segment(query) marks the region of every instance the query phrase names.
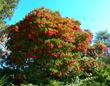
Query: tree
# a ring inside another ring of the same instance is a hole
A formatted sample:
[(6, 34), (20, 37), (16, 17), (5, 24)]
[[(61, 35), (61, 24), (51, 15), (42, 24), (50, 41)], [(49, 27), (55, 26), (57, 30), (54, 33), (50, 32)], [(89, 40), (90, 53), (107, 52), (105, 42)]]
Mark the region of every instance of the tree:
[(7, 18), (10, 18), (12, 15), (16, 6), (17, 5), (19, 0), (0, 0), (0, 30), (1, 28), (4, 29), (4, 28), (6, 25), (5, 26), (5, 21), (3, 21)]
[(7, 33), (6, 29), (7, 25), (5, 23), (5, 19), (7, 18), (11, 18), (12, 15), (16, 6), (17, 5), (19, 0), (0, 0), (0, 47), (1, 45), (0, 50), (1, 50), (0, 53), (1, 54), (0, 57), (1, 57), (3, 53), (2, 52), (4, 48), (5, 50), (5, 46), (7, 35)]
[(107, 52), (108, 56), (110, 52), (109, 53), (110, 47), (110, 32), (109, 34), (107, 30), (104, 31), (101, 31), (97, 33), (96, 32), (95, 41), (96, 44), (99, 40), (100, 41), (106, 45), (108, 49)]
[[(5, 60), (5, 64), (6, 66), (1, 72), (1, 74), (6, 74), (10, 76), (10, 80), (13, 81), (12, 83), (20, 85), (25, 79), (28, 83), (32, 83), (40, 85), (43, 83), (45, 84), (50, 83), (49, 79), (54, 79), (66, 82), (75, 82), (78, 78), (76, 77), (80, 77), (82, 76), (87, 77), (89, 73), (93, 73), (93, 70), (97, 68), (97, 67), (101, 67), (100, 62), (98, 62), (95, 58), (91, 58), (84, 56), (87, 54), (88, 46), (89, 46), (91, 42), (93, 37), (92, 33), (88, 30), (83, 30), (81, 29), (79, 21), (66, 17), (67, 18), (62, 17), (59, 12), (54, 12), (50, 10), (43, 7), (42, 8), (38, 8), (29, 13), (22, 21), (20, 21), (14, 25), (11, 26), (7, 29), (9, 33), (8, 36), (7, 48), (11, 51), (10, 56), (7, 57), (9, 58)], [(99, 51), (100, 49), (105, 50), (106, 47), (100, 44), (99, 42), (99, 44), (95, 46), (97, 47)]]
[(11, 17), (13, 14), (15, 8), (19, 1), (20, 0), (0, 0), (0, 65), (2, 64), (1, 60), (2, 61), (1, 58), (2, 56), (3, 58), (2, 59), (4, 59), (5, 54), (6, 55), (7, 55), (7, 51), (8, 52), (6, 48), (5, 44), (7, 40), (7, 34), (8, 36), (7, 29), (6, 30), (7, 26), (5, 23), (5, 19), (7, 18), (11, 18)]
[(81, 59), (85, 54), (87, 52), (87, 48), (90, 43), (91, 43), (92, 37), (93, 37), (91, 32), (88, 30), (83, 30), (80, 28), (80, 24), (79, 21), (73, 19), (67, 18), (69, 17), (64, 18), (58, 13), (60, 12), (54, 12), (50, 10), (43, 7), (42, 8), (36, 9), (34, 10), (30, 13), (21, 21), (13, 25), (8, 28), (9, 32), (9, 36), (7, 36), (11, 39), (8, 42), (8, 47), (11, 51), (11, 57), (8, 62), (7, 64), (16, 69), (20, 70), (24, 70), (26, 75), (26, 71), (28, 70), (28, 72), (31, 70), (32, 74), (29, 73), (27, 75), (29, 79), (27, 79), (33, 81), (31, 77), (34, 77), (36, 80), (36, 74), (38, 78), (39, 77), (38, 75), (43, 76), (45, 75), (46, 77), (50, 76), (59, 79), (64, 79), (61, 77), (67, 77), (68, 75), (72, 70), (77, 71), (81, 71), (84, 69), (83, 68), (80, 64), (85, 62), (76, 61), (78, 60), (76, 59)]
[(98, 42), (100, 40), (101, 41), (109, 47), (110, 45), (110, 32), (109, 34), (107, 30), (106, 30), (104, 31), (103, 31), (96, 33), (95, 40), (95, 42)]

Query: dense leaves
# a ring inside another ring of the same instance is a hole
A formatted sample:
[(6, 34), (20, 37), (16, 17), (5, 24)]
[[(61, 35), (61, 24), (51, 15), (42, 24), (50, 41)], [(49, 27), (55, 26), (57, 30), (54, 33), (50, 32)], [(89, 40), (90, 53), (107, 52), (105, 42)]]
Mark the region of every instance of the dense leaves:
[(92, 35), (89, 30), (83, 30), (80, 28), (80, 24), (79, 21), (73, 19), (67, 18), (62, 18), (60, 14), (57, 12), (52, 12), (51, 10), (45, 9), (43, 6), (42, 8), (36, 9), (27, 15), (24, 20), (8, 28), (10, 32), (9, 33), (10, 40), (10, 44), (8, 47), (12, 52), (11, 57), (11, 61), (19, 64), (20, 63), (25, 64), (23, 63), (27, 63), (29, 59), (32, 59), (37, 64), (46, 70), (51, 72), (51, 74), (56, 76), (57, 77), (64, 76), (73, 69), (73, 67), (76, 63), (77, 62), (75, 59), (82, 56), (78, 55), (74, 55), (73, 53), (82, 53), (82, 55), (86, 54), (88, 44), (90, 44), (92, 39)]
[(43, 7), (38, 9), (36, 9), (31, 12), (21, 21), (13, 25), (8, 28), (8, 37), (7, 48), (11, 51), (10, 55), (8, 59), (5, 63), (6, 66), (7, 64), (7, 70), (6, 68), (2, 69), (5, 71), (9, 70), (11, 71), (7, 75), (13, 79), (10, 80), (14, 81), (11, 83), (17, 84), (24, 83), (24, 82), (36, 84), (40, 86), (42, 85), (40, 84), (48, 84), (54, 81), (55, 82), (63, 81), (64, 84), (68, 82), (69, 83), (75, 83), (80, 79), (84, 79), (88, 77), (95, 74), (97, 69), (102, 68), (103, 68), (105, 64), (99, 60), (102, 56), (106, 50), (106, 46), (103, 43), (99, 42), (93, 45), (90, 45), (93, 37), (92, 33), (88, 30), (82, 30), (80, 26), (80, 22), (74, 19), (68, 18), (69, 17), (63, 18), (60, 14), (60, 13), (56, 11), (54, 12), (50, 10)]
[(9, 18), (11, 17), (14, 11), (14, 9), (18, 3), (19, 0), (0, 0), (0, 30), (2, 27), (2, 30), (5, 26), (5, 22), (4, 19)]
[(103, 43), (100, 41), (99, 41), (93, 45), (89, 46), (87, 51), (87, 55), (90, 56), (94, 57), (95, 58), (103, 57), (107, 55), (107, 46)]
[(101, 31), (97, 33), (96, 34), (95, 39), (95, 43), (99, 41), (100, 41), (107, 46), (107, 50), (106, 53), (107, 53), (106, 57), (109, 56), (110, 56), (110, 51), (109, 53), (110, 49), (110, 34), (106, 29), (105, 31)]

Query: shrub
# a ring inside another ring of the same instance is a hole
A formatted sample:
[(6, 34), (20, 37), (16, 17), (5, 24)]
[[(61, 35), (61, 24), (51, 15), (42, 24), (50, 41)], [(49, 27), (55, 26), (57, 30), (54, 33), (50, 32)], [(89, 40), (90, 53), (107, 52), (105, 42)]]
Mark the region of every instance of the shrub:
[(106, 65), (105, 67), (97, 69), (95, 74), (90, 77), (86, 78), (86, 79), (81, 81), (81, 85), (80, 83), (79, 86), (94, 86), (92, 85), (101, 86), (109, 86), (110, 84), (110, 65)]

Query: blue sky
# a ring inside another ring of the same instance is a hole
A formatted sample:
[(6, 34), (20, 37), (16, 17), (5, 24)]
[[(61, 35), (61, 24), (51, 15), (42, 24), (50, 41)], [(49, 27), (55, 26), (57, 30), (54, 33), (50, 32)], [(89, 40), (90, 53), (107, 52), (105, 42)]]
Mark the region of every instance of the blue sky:
[(65, 17), (70, 17), (80, 21), (81, 23), (81, 27), (84, 29), (89, 29), (94, 33), (100, 31), (104, 31), (102, 30), (108, 29), (109, 33), (110, 31), (110, 4), (110, 0), (20, 0), (19, 4), (18, 5), (15, 10), (14, 14), (11, 19), (12, 20), (7, 21), (7, 24), (14, 24), (20, 20), (22, 20), (25, 16), (25, 15), (31, 11), (36, 8), (38, 8), (42, 6), (46, 6), (45, 7), (53, 10), (54, 11), (59, 11), (62, 16)]

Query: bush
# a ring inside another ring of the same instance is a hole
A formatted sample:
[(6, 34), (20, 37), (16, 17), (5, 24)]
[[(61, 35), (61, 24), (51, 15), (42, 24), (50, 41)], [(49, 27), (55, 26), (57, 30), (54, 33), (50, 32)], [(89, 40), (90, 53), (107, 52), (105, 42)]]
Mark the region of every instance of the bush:
[(95, 74), (85, 79), (81, 80), (80, 79), (80, 84), (77, 85), (80, 86), (94, 86), (92, 85), (101, 86), (109, 86), (110, 84), (110, 65), (106, 65), (106, 66), (102, 68), (97, 68), (99, 69), (95, 70)]

